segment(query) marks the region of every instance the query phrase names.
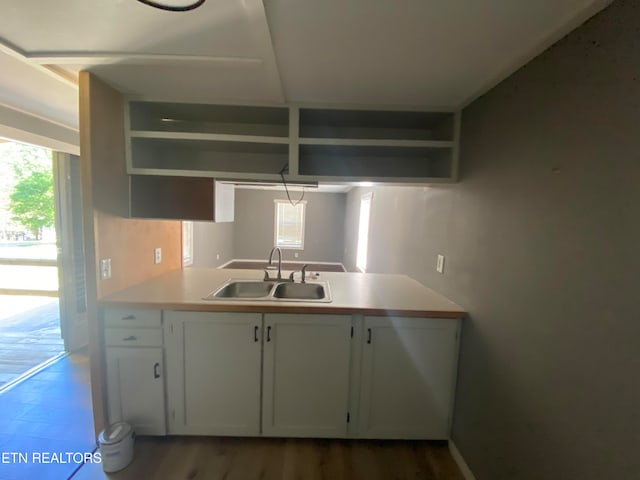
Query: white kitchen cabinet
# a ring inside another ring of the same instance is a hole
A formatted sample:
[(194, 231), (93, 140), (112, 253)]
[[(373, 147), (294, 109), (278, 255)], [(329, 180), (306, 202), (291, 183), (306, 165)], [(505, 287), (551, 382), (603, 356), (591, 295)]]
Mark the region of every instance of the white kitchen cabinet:
[(109, 419), (110, 424), (121, 421), (125, 421), (131, 424), (137, 434), (148, 435), (166, 435), (165, 397), (162, 348), (124, 347), (107, 347), (106, 352)]
[(103, 311), (107, 377), (108, 420), (111, 424), (121, 421), (125, 421), (131, 424), (137, 434), (148, 435), (166, 435), (165, 381), (162, 343), (162, 319), (160, 310), (144, 309), (110, 308)]
[(262, 315), (250, 313), (164, 311), (167, 366), (169, 413), (169, 433), (176, 434), (254, 436), (260, 434), (261, 331)]
[(269, 436), (308, 437), (330, 437), (337, 438), (346, 436), (349, 389), (349, 374), (351, 331), (351, 317), (334, 315), (264, 314), (263, 395), (262, 434)]
[(357, 437), (364, 438), (448, 439), (449, 433), (457, 367), (459, 321), (452, 319), (411, 318), (389, 317), (364, 317), (362, 333), (362, 350)]

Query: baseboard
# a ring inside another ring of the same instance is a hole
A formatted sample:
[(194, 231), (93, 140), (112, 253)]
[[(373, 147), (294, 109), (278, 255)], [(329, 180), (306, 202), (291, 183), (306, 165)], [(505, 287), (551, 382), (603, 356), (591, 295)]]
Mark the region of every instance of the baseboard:
[(224, 269), (227, 265), (237, 260), (232, 259), (228, 261), (217, 267), (216, 268), (220, 269)]
[(465, 479), (466, 480), (476, 480), (476, 478), (459, 451), (452, 440), (449, 440), (448, 444), (449, 446), (450, 452), (454, 460), (460, 469)]
[[(223, 269), (230, 264), (234, 262), (265, 262), (265, 259), (232, 259), (217, 267), (215, 267), (219, 269)], [(343, 269), (344, 273), (348, 271), (345, 266), (343, 262), (338, 262), (314, 261), (309, 263), (321, 265), (340, 265)], [(302, 265), (308, 262), (297, 260), (283, 260), (283, 262), (297, 264)]]

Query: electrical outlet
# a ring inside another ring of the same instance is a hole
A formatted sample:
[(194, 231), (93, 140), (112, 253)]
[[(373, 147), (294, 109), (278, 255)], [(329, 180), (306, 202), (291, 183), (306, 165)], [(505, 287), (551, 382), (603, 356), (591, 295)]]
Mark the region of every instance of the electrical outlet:
[(444, 262), (445, 258), (443, 255), (439, 254), (437, 256), (437, 261), (436, 268), (437, 272), (443, 274), (444, 272)]
[(106, 259), (102, 259), (100, 262), (100, 267), (101, 279), (104, 280), (111, 278), (111, 260), (112, 259), (108, 258)]
[(160, 247), (158, 247), (154, 249), (154, 263), (156, 264), (160, 264), (162, 261), (162, 252)]
[(220, 255), (218, 252), (216, 255), (216, 260), (220, 260)]
[(299, 253), (297, 252), (295, 252), (294, 255), (295, 258), (298, 258), (299, 257)]

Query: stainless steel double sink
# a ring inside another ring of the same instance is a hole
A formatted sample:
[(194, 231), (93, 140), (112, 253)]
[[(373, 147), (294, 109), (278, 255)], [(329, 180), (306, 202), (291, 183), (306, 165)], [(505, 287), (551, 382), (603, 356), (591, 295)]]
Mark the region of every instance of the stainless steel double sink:
[(329, 286), (327, 282), (318, 282), (296, 283), (289, 281), (271, 280), (263, 281), (235, 279), (231, 279), (203, 299), (208, 300), (241, 300), (248, 301), (259, 300), (263, 301), (308, 302), (323, 302), (328, 303), (332, 301)]

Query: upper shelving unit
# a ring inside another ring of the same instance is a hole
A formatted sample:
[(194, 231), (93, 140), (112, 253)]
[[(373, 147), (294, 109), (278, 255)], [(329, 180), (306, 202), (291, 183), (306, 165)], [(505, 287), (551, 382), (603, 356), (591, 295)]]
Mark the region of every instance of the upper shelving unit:
[(267, 107), (193, 104), (139, 101), (129, 101), (128, 107), (127, 146), (127, 167), (130, 174), (141, 174), (214, 177), (219, 178), (279, 178), (279, 171), (288, 166), (289, 148), (289, 110), (285, 107)]
[(298, 112), (299, 117), (297, 171), (302, 178), (312, 177), (325, 181), (357, 181), (362, 180), (405, 183), (409, 182), (454, 181), (456, 172), (456, 114), (449, 112), (433, 112), (350, 109), (300, 108)]
[(196, 176), (246, 180), (280, 180), (280, 172), (285, 172), (287, 179), (294, 181), (423, 183), (456, 181), (459, 126), (459, 114), (451, 112), (433, 112), (302, 107), (272, 107), (190, 104), (131, 100), (128, 104), (127, 125), (127, 166), (129, 174)]

